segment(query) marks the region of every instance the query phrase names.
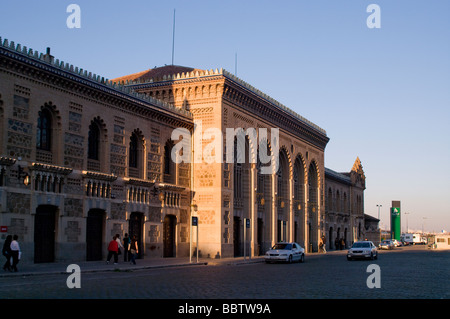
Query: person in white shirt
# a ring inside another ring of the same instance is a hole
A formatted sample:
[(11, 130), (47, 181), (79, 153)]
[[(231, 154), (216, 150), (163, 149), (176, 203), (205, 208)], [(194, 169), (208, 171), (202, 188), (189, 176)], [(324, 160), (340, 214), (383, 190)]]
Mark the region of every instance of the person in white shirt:
[(121, 253), (121, 249), (120, 248), (124, 249), (122, 248), (124, 248), (122, 244), (120, 239), (120, 235), (118, 234), (116, 234), (116, 240), (118, 244), (118, 255), (122, 254)]
[(13, 271), (16, 272), (18, 271), (17, 266), (19, 259), (20, 248), (19, 244), (17, 240), (18, 239), (18, 235), (14, 235), (10, 247), (11, 251), (11, 255), (13, 259), (13, 263), (11, 267), (12, 267)]

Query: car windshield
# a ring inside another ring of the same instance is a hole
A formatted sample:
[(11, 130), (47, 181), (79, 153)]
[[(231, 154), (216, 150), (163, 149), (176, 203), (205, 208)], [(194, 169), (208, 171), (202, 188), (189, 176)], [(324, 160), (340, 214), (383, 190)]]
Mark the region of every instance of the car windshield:
[(276, 244), (271, 248), (274, 250), (290, 250), (292, 249), (292, 245), (291, 244), (283, 243), (279, 243), (281, 244)]
[(358, 243), (354, 243), (352, 247), (353, 248), (369, 248), (370, 246), (371, 245), (367, 242), (356, 242)]

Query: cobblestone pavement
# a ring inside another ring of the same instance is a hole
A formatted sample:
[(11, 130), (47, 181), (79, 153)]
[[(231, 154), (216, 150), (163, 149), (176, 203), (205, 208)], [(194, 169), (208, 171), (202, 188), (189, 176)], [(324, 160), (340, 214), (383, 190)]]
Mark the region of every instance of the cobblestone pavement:
[[(0, 298), (25, 299), (47, 298), (116, 299), (128, 298), (137, 299), (143, 298), (160, 299), (201, 299), (205, 298), (230, 299), (253, 299), (258, 298), (269, 299), (364, 298), (401, 299), (405, 298), (428, 299), (450, 299), (450, 251), (436, 251), (420, 247), (405, 247), (390, 251), (381, 251), (378, 260), (358, 261), (346, 261), (345, 251), (333, 252), (325, 254), (307, 254), (305, 263), (285, 264), (264, 264), (261, 259), (254, 259), (252, 263), (214, 262), (188, 266), (172, 262), (171, 267), (123, 268), (116, 271), (104, 271), (100, 268), (96, 271), (82, 272), (80, 276), (81, 288), (68, 289), (66, 282), (70, 274), (56, 271), (34, 275), (26, 273), (0, 277)], [(366, 281), (371, 274), (366, 268), (372, 264), (377, 264), (380, 268), (381, 288), (368, 288)]]

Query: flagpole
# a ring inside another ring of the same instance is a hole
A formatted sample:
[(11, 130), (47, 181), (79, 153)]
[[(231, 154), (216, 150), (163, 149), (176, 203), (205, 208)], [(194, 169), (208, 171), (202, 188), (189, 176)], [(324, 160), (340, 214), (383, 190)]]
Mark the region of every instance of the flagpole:
[(175, 33), (175, 10), (174, 8), (173, 21), (173, 33), (172, 50), (172, 65), (174, 65), (174, 49)]

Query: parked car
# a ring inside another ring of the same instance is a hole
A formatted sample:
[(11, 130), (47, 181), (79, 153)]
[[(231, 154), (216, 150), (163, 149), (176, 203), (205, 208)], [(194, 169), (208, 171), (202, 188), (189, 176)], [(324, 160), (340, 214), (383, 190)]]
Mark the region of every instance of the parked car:
[(305, 249), (300, 246), (299, 244), (294, 242), (288, 243), (281, 242), (274, 245), (271, 249), (266, 252), (265, 257), (265, 263), (276, 262), (288, 262), (290, 263), (295, 261), (304, 262), (305, 254)]
[(379, 249), (386, 249), (390, 250), (394, 248), (395, 247), (393, 242), (391, 241), (393, 240), (383, 240), (379, 245)]
[(358, 241), (357, 243), (356, 241), (348, 251), (347, 256), (347, 260), (352, 260), (356, 258), (365, 258), (363, 259), (369, 258), (373, 260), (373, 259), (377, 259), (378, 255), (378, 252), (376, 246), (370, 241)]
[(399, 241), (395, 239), (392, 239), (392, 241), (395, 247), (399, 247), (402, 246), (402, 243)]

